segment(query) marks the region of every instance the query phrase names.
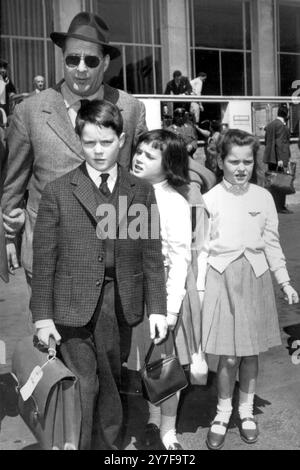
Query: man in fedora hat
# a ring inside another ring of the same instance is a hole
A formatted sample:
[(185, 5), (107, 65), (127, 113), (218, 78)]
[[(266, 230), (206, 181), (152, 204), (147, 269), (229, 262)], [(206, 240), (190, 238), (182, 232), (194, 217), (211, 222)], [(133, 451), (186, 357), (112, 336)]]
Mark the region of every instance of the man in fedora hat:
[(28, 198), (26, 206), (26, 220), (22, 239), (21, 260), (30, 286), (32, 275), (32, 236), (42, 190), (47, 183), (68, 172), (82, 163), (83, 157), (80, 141), (74, 130), (76, 116), (83, 100), (104, 99), (117, 105), (121, 112), (124, 121), (125, 143), (120, 153), (119, 163), (129, 169), (132, 149), (138, 136), (146, 130), (144, 104), (123, 91), (111, 87), (103, 82), (104, 72), (108, 69), (110, 61), (120, 55), (120, 51), (109, 43), (109, 29), (103, 20), (97, 15), (86, 12), (82, 12), (73, 17), (67, 33), (53, 32), (50, 36), (53, 42), (62, 49), (64, 69), (64, 78), (55, 86), (21, 103), (14, 112), (8, 132), (8, 157), (7, 174), (4, 184), (2, 201), (4, 224), (6, 230), (8, 262), (12, 271), (19, 266), (13, 241), (16, 234), (22, 227), (25, 219), (23, 210), (25, 193), (28, 189)]

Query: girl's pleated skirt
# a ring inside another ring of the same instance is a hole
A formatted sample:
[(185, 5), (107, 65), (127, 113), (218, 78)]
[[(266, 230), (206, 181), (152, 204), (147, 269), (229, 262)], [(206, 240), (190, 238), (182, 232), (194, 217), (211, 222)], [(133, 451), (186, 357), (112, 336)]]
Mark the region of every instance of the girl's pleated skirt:
[(277, 310), (271, 276), (269, 270), (257, 278), (249, 262), (245, 256), (241, 256), (227, 267), (225, 271), (221, 274), (211, 266), (208, 268), (202, 314), (202, 347), (206, 353), (218, 355), (247, 356), (256, 355), (273, 347), (281, 344)]

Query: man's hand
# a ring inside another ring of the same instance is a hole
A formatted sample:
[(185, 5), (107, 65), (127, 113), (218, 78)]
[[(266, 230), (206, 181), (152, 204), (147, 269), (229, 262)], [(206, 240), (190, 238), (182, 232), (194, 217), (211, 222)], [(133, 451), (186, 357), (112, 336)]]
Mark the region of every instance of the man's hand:
[(47, 348), (49, 344), (49, 340), (50, 336), (53, 336), (56, 342), (56, 344), (60, 344), (61, 338), (57, 330), (54, 325), (40, 328), (37, 329), (37, 336), (40, 342), (44, 344)]
[(6, 244), (6, 248), (8, 264), (8, 270), (11, 275), (14, 275), (14, 270), (20, 267), (18, 261), (15, 244), (11, 242), (10, 242)]
[(158, 314), (152, 314), (149, 316), (150, 328), (150, 338), (155, 341), (153, 342), (156, 344), (160, 343), (166, 336), (167, 335), (168, 327), (167, 323), (166, 316)]
[(287, 301), (289, 305), (300, 302), (299, 301), (299, 297), (297, 291), (289, 284), (287, 284), (282, 287), (282, 291), (284, 292), (284, 297), (286, 301)]
[(17, 208), (11, 211), (9, 215), (3, 214), (3, 224), (6, 234), (6, 238), (10, 239), (14, 239), (16, 235), (22, 228), (25, 222), (25, 212), (23, 209)]
[(178, 313), (171, 312), (167, 312), (167, 316), (166, 318), (168, 327), (172, 332), (175, 328), (178, 320)]

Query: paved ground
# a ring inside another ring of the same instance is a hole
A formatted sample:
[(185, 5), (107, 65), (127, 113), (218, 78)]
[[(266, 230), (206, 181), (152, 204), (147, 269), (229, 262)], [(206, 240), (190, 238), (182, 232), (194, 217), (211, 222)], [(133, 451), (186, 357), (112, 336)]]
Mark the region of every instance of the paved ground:
[[(296, 357), (295, 350), (290, 347), (293, 341), (300, 338), (300, 305), (288, 307), (285, 303), (279, 289), (275, 286), (282, 336), (282, 346), (274, 348), (260, 357), (260, 374), (255, 403), (255, 413), (259, 419), (260, 437), (256, 444), (249, 446), (241, 441), (236, 423), (236, 416), (233, 416), (232, 423), (226, 440), (225, 449), (253, 450), (270, 449), (300, 450), (300, 366), (292, 363), (292, 353)], [(5, 365), (0, 365), (0, 450), (38, 449), (35, 439), (17, 414), (12, 391), (13, 382), (9, 373), (11, 357), (16, 341), (29, 332), (26, 322), (28, 295), (23, 273), (20, 269), (8, 285), (0, 283), (0, 340), (5, 341), (7, 346), (7, 360)], [(210, 421), (213, 417), (216, 403), (215, 362), (210, 358), (210, 372), (207, 387), (189, 387), (182, 396), (178, 425), (179, 439), (186, 450), (205, 450), (205, 439)], [(295, 286), (300, 292), (300, 239), (299, 235), (300, 219), (300, 194), (298, 193), (287, 200), (294, 211), (293, 215), (280, 215), (280, 230), (282, 243), (288, 262), (289, 270)], [(139, 437), (147, 418), (147, 411), (143, 399), (138, 395), (124, 395), (125, 425), (122, 447), (129, 450), (140, 449)]]

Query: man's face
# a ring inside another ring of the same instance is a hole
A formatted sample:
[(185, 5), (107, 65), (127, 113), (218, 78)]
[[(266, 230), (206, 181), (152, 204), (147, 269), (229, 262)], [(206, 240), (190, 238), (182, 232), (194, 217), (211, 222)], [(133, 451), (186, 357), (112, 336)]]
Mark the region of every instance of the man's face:
[[(105, 55), (104, 57), (100, 46), (96, 44), (72, 38), (68, 38), (66, 41), (65, 48), (63, 55), (64, 61), (64, 77), (67, 85), (73, 93), (82, 96), (90, 96), (96, 93), (99, 89), (103, 81), (104, 73), (108, 67), (110, 59), (109, 55)], [(78, 65), (67, 65), (66, 61), (70, 55), (73, 63), (74, 61), (74, 56), (78, 56)], [(99, 64), (95, 67), (88, 66), (85, 61), (85, 57), (88, 64), (97, 62), (97, 59), (100, 59)], [(87, 56), (92, 56), (92, 59)]]
[(41, 91), (44, 90), (45, 86), (45, 81), (44, 77), (40, 76), (37, 76), (35, 79), (35, 88)]
[(7, 76), (7, 68), (5, 66), (1, 65), (0, 68), (0, 75), (5, 79)]

